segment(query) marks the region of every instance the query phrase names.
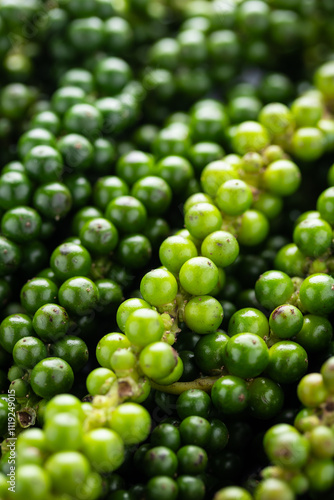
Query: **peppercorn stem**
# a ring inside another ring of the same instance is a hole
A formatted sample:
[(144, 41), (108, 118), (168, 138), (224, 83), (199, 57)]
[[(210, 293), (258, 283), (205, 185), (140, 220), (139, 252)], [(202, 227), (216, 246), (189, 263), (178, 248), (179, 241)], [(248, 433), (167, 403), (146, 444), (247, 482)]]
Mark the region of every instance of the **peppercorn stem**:
[(192, 389), (198, 389), (202, 390), (206, 392), (210, 392), (214, 383), (221, 377), (215, 376), (213, 377), (207, 377), (199, 378), (189, 382), (176, 382), (170, 385), (159, 385), (152, 381), (150, 381), (152, 388), (166, 393), (172, 394), (179, 395), (187, 390)]

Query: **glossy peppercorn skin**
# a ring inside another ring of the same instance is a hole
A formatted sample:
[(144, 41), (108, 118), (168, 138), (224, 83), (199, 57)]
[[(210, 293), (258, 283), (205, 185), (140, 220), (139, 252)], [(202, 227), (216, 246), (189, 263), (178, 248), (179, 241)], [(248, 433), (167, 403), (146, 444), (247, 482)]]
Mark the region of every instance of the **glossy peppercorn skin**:
[(72, 313), (80, 316), (89, 314), (97, 308), (99, 297), (98, 289), (92, 280), (88, 279), (89, 278), (74, 276), (76, 277), (70, 278), (63, 283), (59, 290), (59, 302), (65, 309)]
[(72, 386), (74, 379), (73, 371), (68, 363), (60, 358), (52, 357), (40, 361), (33, 369), (31, 383), (34, 392), (39, 396), (43, 398), (49, 398), (57, 394), (69, 391)]
[(303, 306), (311, 313), (317, 313), (323, 315), (327, 315), (333, 310), (334, 304), (334, 287), (333, 289), (334, 282), (332, 283), (333, 278), (325, 274), (319, 273), (310, 276), (303, 281), (300, 290), (300, 299)]
[(28, 205), (31, 199), (32, 193), (32, 185), (30, 181), (25, 172), (12, 171), (6, 172), (3, 171), (0, 180), (0, 187), (1, 203), (0, 201), (1, 208), (7, 210), (15, 207), (18, 205)]
[(48, 303), (57, 300), (58, 294), (58, 288), (54, 282), (46, 278), (34, 278), (25, 284), (21, 290), (21, 302), (24, 308), (31, 314), (36, 312), (43, 305)]
[[(306, 372), (308, 365), (308, 357), (306, 352), (303, 347), (296, 343), (291, 341), (280, 341), (272, 346), (269, 351), (269, 361), (267, 371), (268, 375), (275, 381), (279, 383), (290, 383), (298, 381), (302, 375)], [(289, 363), (286, 362), (289, 358)]]
[(56, 341), (65, 336), (70, 325), (70, 319), (65, 309), (54, 303), (50, 303), (39, 308), (35, 313), (33, 319), (33, 328), (40, 338), (45, 341)]
[(50, 258), (50, 267), (54, 272), (57, 279), (63, 282), (67, 279), (80, 275), (86, 276), (89, 273), (91, 265), (91, 258), (89, 253), (85, 247), (71, 243), (64, 243), (55, 249)]
[(223, 357), (225, 365), (230, 373), (245, 379), (253, 378), (261, 374), (266, 368), (269, 362), (269, 351), (266, 344), (258, 335), (247, 333), (240, 333), (230, 338), (225, 347)]

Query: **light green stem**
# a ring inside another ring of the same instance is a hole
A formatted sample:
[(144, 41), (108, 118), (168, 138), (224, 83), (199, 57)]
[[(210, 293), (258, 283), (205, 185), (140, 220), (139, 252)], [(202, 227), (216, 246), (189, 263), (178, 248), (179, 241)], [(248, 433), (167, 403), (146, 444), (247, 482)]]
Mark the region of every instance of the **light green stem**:
[(189, 382), (176, 382), (170, 385), (159, 385), (152, 381), (150, 381), (152, 388), (166, 393), (172, 394), (179, 395), (187, 390), (192, 389), (198, 389), (202, 390), (206, 392), (210, 392), (214, 383), (222, 376), (215, 376), (213, 377), (207, 377), (199, 378)]

